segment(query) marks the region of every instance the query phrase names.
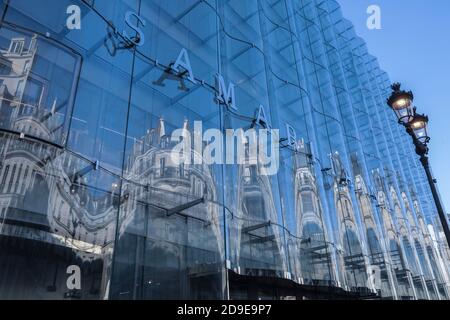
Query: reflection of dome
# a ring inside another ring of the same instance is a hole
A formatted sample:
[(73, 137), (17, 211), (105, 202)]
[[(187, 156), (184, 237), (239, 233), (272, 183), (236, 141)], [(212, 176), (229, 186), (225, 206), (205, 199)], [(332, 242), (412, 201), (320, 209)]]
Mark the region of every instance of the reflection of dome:
[[(217, 198), (214, 179), (211, 170), (204, 160), (202, 165), (181, 163), (177, 164), (172, 160), (173, 149), (178, 142), (172, 142), (166, 132), (164, 120), (160, 119), (158, 128), (148, 130), (146, 135), (141, 139), (136, 141), (128, 158), (128, 162), (126, 170), (125, 178), (131, 181), (135, 181), (142, 185), (150, 186), (153, 188), (163, 189), (169, 192), (182, 193), (196, 197), (203, 197), (214, 202)], [(179, 158), (190, 158), (192, 164), (194, 158), (203, 158), (193, 147), (189, 154), (185, 151)], [(184, 121), (183, 128), (190, 134), (188, 130), (188, 122)]]
[[(145, 136), (135, 142), (129, 155), (125, 172), (125, 179), (130, 182), (124, 182), (123, 191), (132, 201), (125, 202), (120, 212), (120, 221), (128, 221), (133, 219), (136, 202), (142, 201), (155, 208), (168, 209), (200, 199), (204, 199), (203, 203), (198, 203), (192, 209), (188, 208), (183, 211), (194, 217), (208, 221), (211, 226), (215, 243), (222, 252), (220, 221), (220, 212), (217, 200), (216, 184), (211, 167), (207, 165), (205, 160), (200, 162), (203, 164), (193, 164), (196, 157), (198, 159), (204, 157), (193, 148), (189, 151), (184, 150), (183, 154), (177, 153), (180, 159), (191, 159), (190, 163), (175, 163), (172, 150), (179, 142), (171, 141), (170, 137), (166, 132), (165, 121), (160, 118), (158, 127), (148, 130)], [(182, 125), (186, 135), (194, 135), (189, 131), (187, 119)], [(165, 223), (164, 218), (155, 217), (154, 223)], [(125, 231), (127, 223), (122, 223), (119, 230), (120, 234)]]

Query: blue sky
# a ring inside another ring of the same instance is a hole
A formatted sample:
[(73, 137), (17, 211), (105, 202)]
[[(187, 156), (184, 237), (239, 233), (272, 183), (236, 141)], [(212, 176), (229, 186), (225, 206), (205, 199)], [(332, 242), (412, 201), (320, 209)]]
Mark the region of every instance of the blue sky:
[[(433, 171), (438, 181), (438, 185), (446, 210), (450, 213), (450, 61), (450, 0), (337, 0), (341, 5), (344, 16), (354, 23), (357, 34), (365, 39), (370, 52), (378, 58), (381, 66), (390, 76), (392, 81), (400, 81), (404, 88), (411, 89), (415, 95), (415, 103), (418, 107), (418, 111), (429, 115), (430, 119), (430, 159)], [(369, 5), (378, 5), (381, 10), (382, 30), (369, 30), (366, 25), (368, 15), (366, 11)]]

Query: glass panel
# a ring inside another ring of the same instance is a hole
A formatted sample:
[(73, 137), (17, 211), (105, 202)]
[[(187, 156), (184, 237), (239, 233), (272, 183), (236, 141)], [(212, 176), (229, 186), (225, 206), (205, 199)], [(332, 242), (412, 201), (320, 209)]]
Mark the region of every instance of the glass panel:
[[(221, 217), (222, 208), (212, 201), (197, 203), (198, 198), (182, 193), (165, 190), (163, 186), (152, 187), (126, 182), (123, 187), (122, 198), (126, 199), (121, 206), (119, 236), (116, 250), (111, 292), (111, 299), (223, 299), (224, 290), (222, 286), (224, 265), (223, 228)], [(187, 204), (188, 208), (169, 212), (169, 210)]]
[(75, 88), (80, 66), (81, 57), (75, 54), (69, 49), (56, 42), (42, 37), (37, 34), (27, 32), (15, 27), (3, 26), (0, 30), (0, 127), (9, 130), (40, 138), (60, 145), (65, 143), (67, 136), (67, 130), (74, 100)]
[(116, 226), (118, 196), (110, 186), (119, 183), (117, 178), (99, 169), (96, 170), (93, 164), (71, 154), (33, 140), (20, 140), (14, 135), (0, 133), (1, 152), (0, 157), (1, 195), (0, 210), (1, 214), (0, 225), (0, 299), (102, 299), (108, 297), (110, 266)]

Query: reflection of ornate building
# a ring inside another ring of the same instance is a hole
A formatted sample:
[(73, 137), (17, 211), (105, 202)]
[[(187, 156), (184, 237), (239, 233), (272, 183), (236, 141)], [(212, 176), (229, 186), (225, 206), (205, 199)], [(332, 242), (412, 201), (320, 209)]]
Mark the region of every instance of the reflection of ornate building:
[(17, 36), (12, 38), (8, 49), (0, 50), (0, 92), (1, 96), (0, 113), (0, 125), (14, 131), (26, 133), (47, 140), (54, 141), (64, 120), (64, 114), (59, 113), (58, 98), (50, 89), (49, 80), (42, 71), (35, 71), (34, 65), (38, 64), (41, 58), (38, 53), (39, 45), (47, 49), (48, 44), (41, 40), (38, 41), (37, 35), (24, 36), (18, 33)]
[[(33, 64), (37, 47), (37, 37), (35, 36), (29, 40), (24, 37), (20, 37), (12, 38), (8, 49), (0, 49), (0, 88), (2, 99), (2, 104), (0, 108), (1, 118), (1, 124), (5, 126), (10, 124), (10, 118), (17, 119), (20, 108), (25, 95), (25, 87), (28, 81), (33, 81), (37, 88), (41, 88), (41, 92), (37, 92), (39, 97), (45, 93), (42, 81), (37, 81), (31, 72), (31, 67)], [(34, 105), (28, 105), (32, 108), (37, 107)]]
[[(445, 285), (448, 281), (446, 272), (441, 271), (446, 269), (443, 267), (443, 263), (442, 258), (438, 250), (434, 247), (432, 238), (426, 226), (424, 218), (420, 209), (418, 201), (414, 199), (413, 204), (415, 213), (416, 212), (418, 223), (418, 227), (423, 238), (424, 242), (424, 247), (429, 260), (430, 266), (430, 271), (432, 274), (433, 284), (436, 288), (436, 292), (442, 296), (440, 297), (448, 297), (449, 292), (449, 288)], [(435, 294), (430, 298), (437, 299), (437, 295)], [(429, 290), (430, 292), (434, 292), (435, 290)]]
[[(119, 238), (124, 244), (131, 238), (141, 239), (146, 245), (141, 247), (141, 259), (134, 262), (144, 268), (141, 276), (149, 279), (138, 294), (147, 296), (171, 297), (167, 289), (149, 284), (155, 281), (163, 281), (185, 297), (200, 296), (207, 284), (210, 278), (221, 274), (221, 258), (224, 254), (222, 211), (217, 203), (218, 199), (216, 183), (212, 169), (195, 149), (185, 150), (180, 154), (173, 151), (176, 144), (166, 132), (165, 120), (160, 119), (157, 128), (149, 129), (144, 137), (134, 142), (128, 157), (125, 173), (126, 181), (122, 189), (122, 196), (126, 198), (121, 207), (119, 219)], [(187, 139), (189, 134), (192, 142), (195, 133), (189, 132), (187, 119), (183, 125), (184, 132), (183, 139)], [(118, 266), (123, 262), (125, 251), (116, 256)], [(159, 264), (170, 261), (171, 267), (165, 267)], [(119, 288), (124, 285), (123, 291), (129, 284), (117, 284)], [(194, 159), (201, 159), (201, 164), (195, 164)], [(111, 294), (118, 297), (119, 289)], [(137, 275), (135, 270), (128, 270), (129, 273)], [(220, 292), (220, 287), (213, 291)], [(144, 228), (135, 227), (142, 224)], [(131, 289), (136, 285), (130, 285)]]
[(411, 232), (411, 237), (413, 245), (414, 245), (415, 253), (418, 259), (418, 265), (420, 268), (422, 274), (428, 279), (432, 278), (428, 265), (427, 257), (425, 256), (422, 242), (416, 222), (414, 218), (412, 209), (409, 203), (408, 197), (405, 192), (401, 192), (401, 198), (403, 202), (408, 220), (407, 220), (409, 224)]
[[(223, 255), (222, 231), (220, 227), (221, 221), (221, 213), (217, 204), (218, 198), (215, 179), (211, 168), (194, 148), (180, 155), (174, 156), (173, 148), (179, 142), (173, 142), (166, 133), (164, 120), (160, 119), (158, 128), (148, 130), (146, 135), (140, 141), (136, 141), (128, 158), (128, 165), (126, 169), (126, 179), (136, 183), (124, 183), (123, 192), (132, 200), (125, 204), (121, 211), (121, 215), (128, 216), (133, 215), (134, 205), (138, 200), (148, 201), (151, 206), (159, 209), (163, 208), (167, 209), (188, 203), (202, 198), (202, 203), (194, 204), (191, 209), (187, 208), (180, 210), (190, 213), (192, 217), (204, 220), (208, 227), (205, 231), (212, 232), (214, 243), (210, 244)], [(193, 133), (189, 132), (187, 119), (183, 125), (186, 134), (191, 135), (193, 140)], [(174, 158), (191, 160), (187, 163), (175, 163)], [(201, 164), (193, 164), (195, 158), (202, 158)], [(200, 247), (207, 244), (195, 243), (194, 247)], [(152, 222), (157, 224), (158, 220), (164, 221), (164, 217)], [(127, 226), (120, 225), (122, 229)], [(122, 221), (127, 219), (122, 216)]]
[(292, 257), (300, 261), (295, 261), (296, 271), (303, 279), (304, 283), (313, 283), (328, 282), (332, 280), (334, 275), (330, 274), (331, 266), (331, 259), (328, 244), (328, 238), (324, 226), (322, 218), (322, 211), (315, 177), (311, 161), (307, 155), (310, 154), (309, 146), (299, 140), (295, 160), (295, 166), (294, 170), (295, 178), (294, 182), (295, 200), (295, 208), (297, 227), (296, 233), (300, 239), (297, 242), (295, 247), (298, 249), (293, 252), (299, 253)]
[[(67, 288), (57, 288), (55, 284), (57, 279), (65, 276), (65, 270), (69, 265), (89, 263), (90, 274), (86, 278), (92, 281), (91, 291), (82, 296), (88, 298), (95, 295), (104, 280), (101, 276), (103, 267), (101, 261), (105, 255), (110, 254), (108, 247), (113, 242), (115, 230), (114, 225), (116, 213), (112, 206), (113, 198), (110, 191), (96, 192), (85, 187), (81, 177), (75, 181), (73, 172), (90, 165), (74, 158), (52, 146), (40, 142), (35, 138), (55, 141), (56, 132), (55, 128), (65, 116), (58, 112), (57, 97), (53, 97), (48, 81), (36, 65), (39, 65), (39, 48), (46, 48), (47, 42), (39, 40), (35, 35), (28, 37), (13, 37), (8, 50), (0, 50), (1, 73), (0, 78), (2, 99), (0, 109), (0, 121), (2, 126), (14, 132), (20, 133), (20, 137), (28, 136), (32, 139), (17, 139), (13, 134), (1, 133), (0, 154), (2, 160), (0, 174), (0, 226), (1, 236), (23, 246), (26, 251), (35, 247), (54, 259), (60, 261), (59, 266), (48, 272), (48, 277), (55, 277), (52, 281), (43, 279), (42, 288), (36, 289), (43, 298), (58, 297), (53, 294), (59, 291), (66, 292)], [(32, 273), (45, 269), (45, 262), (37, 259)], [(7, 259), (14, 261), (21, 258), (15, 256), (16, 252), (12, 251)], [(25, 282), (17, 285), (27, 288), (30, 284)], [(53, 101), (49, 107), (48, 101)]]
[(397, 294), (399, 299), (414, 299), (414, 290), (412, 286), (412, 281), (411, 274), (404, 256), (395, 226), (391, 214), (392, 211), (385, 191), (383, 180), (378, 171), (372, 172), (377, 192), (377, 205), (381, 212), (385, 243), (389, 255), (388, 256), (393, 272), (394, 270)]
[[(202, 236), (192, 237), (189, 245), (223, 256), (223, 237), (220, 227), (219, 207), (215, 204), (217, 199), (216, 185), (209, 167), (205, 165), (186, 165), (174, 166), (171, 162), (170, 152), (173, 146), (165, 132), (164, 123), (161, 119), (159, 129), (152, 130), (132, 147), (133, 152), (129, 159), (128, 178), (139, 183), (124, 183), (122, 189), (116, 178), (98, 169), (97, 164), (88, 162), (40, 142), (31, 140), (16, 140), (13, 135), (2, 134), (1, 155), (0, 186), (2, 190), (0, 197), (0, 229), (3, 236), (25, 239), (66, 253), (67, 258), (59, 257), (60, 262), (54, 272), (60, 277), (65, 275), (65, 268), (72, 264), (90, 264), (95, 266), (88, 277), (107, 276), (107, 265), (100, 262), (113, 252), (110, 248), (116, 236), (117, 215), (120, 211), (119, 237), (127, 231), (129, 225), (139, 214), (135, 212), (137, 201), (146, 201), (154, 207), (171, 208), (187, 203), (191, 197), (205, 199), (192, 210), (192, 217), (205, 220)], [(12, 131), (25, 132), (27, 136), (54, 141), (50, 118), (58, 118), (56, 100), (50, 109), (44, 103), (50, 90), (45, 79), (35, 74), (33, 70), (38, 45), (37, 38), (33, 37), (26, 51), (26, 38), (13, 38), (9, 51), (2, 50), (2, 89), (3, 97), (0, 113), (2, 121), (10, 127)], [(172, 246), (173, 254), (181, 259), (190, 259), (181, 250), (186, 244), (177, 233), (169, 233), (170, 237), (163, 242), (154, 242), (156, 247), (178, 242), (178, 246)], [(152, 230), (171, 225), (170, 218), (157, 216), (152, 221)], [(96, 286), (106, 286), (105, 277), (93, 280)], [(205, 266), (199, 264), (191, 273), (205, 272)], [(48, 284), (50, 292), (65, 291)], [(85, 298), (89, 298), (84, 293), (80, 293)], [(42, 293), (50, 297), (51, 293)], [(187, 207), (183, 212), (190, 212)], [(36, 82), (37, 77), (43, 81)], [(91, 292), (101, 291), (96, 289)]]
[(356, 220), (350, 193), (348, 176), (343, 165), (339, 154), (336, 152), (330, 155), (331, 159), (334, 180), (333, 185), (335, 204), (338, 214), (340, 244), (343, 249), (343, 257), (346, 274), (346, 279), (349, 286), (354, 289), (363, 288), (366, 286), (367, 277), (366, 266), (366, 259), (363, 253)]
[(425, 299), (425, 292), (423, 276), (419, 263), (417, 259), (417, 255), (415, 249), (411, 243), (410, 236), (409, 225), (405, 217), (403, 216), (399, 197), (394, 187), (390, 185), (390, 190), (391, 198), (393, 202), (395, 216), (398, 226), (398, 230), (399, 236), (405, 255), (406, 260), (410, 269), (417, 297), (421, 299)]
[(390, 268), (386, 263), (387, 258), (386, 253), (380, 241), (381, 238), (379, 233), (371, 200), (375, 197), (369, 190), (363, 177), (363, 173), (355, 154), (352, 158), (353, 171), (355, 175), (355, 188), (356, 196), (362, 217), (363, 225), (365, 229), (370, 265), (378, 267), (380, 272), (380, 287), (374, 289), (382, 291), (382, 296), (386, 298), (393, 298), (394, 294), (391, 288), (393, 287), (391, 283), (392, 277)]
[[(237, 173), (236, 200), (238, 214), (235, 221), (235, 227), (236, 237), (233, 241), (237, 260), (239, 264), (239, 269), (249, 275), (268, 276), (278, 276), (285, 277), (284, 273), (287, 268), (283, 229), (278, 225), (279, 219), (272, 190), (273, 177), (264, 173), (265, 168), (261, 163), (259, 158), (252, 148), (257, 148), (257, 146), (244, 139), (245, 160), (238, 166)], [(251, 134), (257, 137), (258, 132), (254, 130)]]
[[(21, 198), (14, 207), (18, 207), (31, 201), (25, 201), (36, 194), (27, 189), (39, 190), (40, 200), (35, 199), (35, 203), (41, 203), (41, 213), (49, 212), (49, 223), (52, 230), (64, 236), (77, 239), (86, 243), (112, 243), (115, 229), (106, 227), (116, 218), (112, 209), (113, 196), (97, 197), (91, 192), (82, 186), (87, 179), (78, 173), (86, 168), (93, 170), (92, 165), (51, 148), (39, 143), (29, 142), (19, 145), (12, 140), (5, 149), (2, 179), (3, 184), (8, 187), (4, 190), (4, 194), (9, 194)], [(28, 136), (49, 140), (53, 140), (53, 133), (46, 122), (41, 120), (44, 115), (46, 120), (56, 115), (56, 97), (50, 110), (44, 103), (48, 90), (48, 81), (42, 77), (33, 72), (33, 64), (38, 46), (37, 37), (33, 35), (26, 51), (26, 38), (13, 38), (8, 53), (2, 52), (2, 58), (8, 60), (11, 67), (11, 73), (0, 77), (6, 92), (15, 92), (10, 101), (3, 100), (3, 108), (7, 104), (13, 110), (8, 120), (12, 131), (24, 133)], [(91, 233), (96, 233), (96, 240), (90, 239)], [(4, 203), (4, 207), (12, 207), (11, 203)], [(8, 112), (1, 112), (3, 118)], [(109, 189), (103, 193), (110, 193)], [(43, 202), (48, 198), (48, 203)]]

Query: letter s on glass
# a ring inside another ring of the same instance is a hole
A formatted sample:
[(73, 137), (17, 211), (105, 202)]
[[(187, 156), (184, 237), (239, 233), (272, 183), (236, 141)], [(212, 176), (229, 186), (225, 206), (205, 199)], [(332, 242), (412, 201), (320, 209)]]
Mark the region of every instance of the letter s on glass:
[[(146, 21), (141, 17), (135, 13), (129, 10), (126, 14), (125, 18), (125, 22), (129, 28), (133, 30), (138, 34), (137, 37), (130, 37), (126, 31), (124, 30), (122, 34), (124, 38), (125, 38), (129, 41), (137, 46), (143, 46), (145, 42), (145, 35), (143, 31), (139, 26), (139, 22), (140, 23), (144, 26), (146, 25)], [(138, 20), (136, 25), (133, 24), (132, 17), (134, 17)]]

